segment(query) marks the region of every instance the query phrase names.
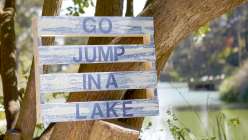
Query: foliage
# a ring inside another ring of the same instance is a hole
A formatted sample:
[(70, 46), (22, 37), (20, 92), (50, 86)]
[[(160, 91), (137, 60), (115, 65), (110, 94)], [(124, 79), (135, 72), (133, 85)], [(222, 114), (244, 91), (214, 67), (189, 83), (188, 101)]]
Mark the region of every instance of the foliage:
[[(220, 77), (220, 75), (229, 75), (234, 72), (245, 59), (248, 58), (248, 30), (247, 26), (248, 16), (248, 11), (247, 13), (248, 4), (243, 6), (239, 7), (234, 11), (229, 14), (226, 14), (215, 20), (201, 27), (195, 32), (190, 36), (183, 41), (176, 49), (171, 57), (167, 63), (171, 64), (166, 67), (166, 72), (170, 74), (170, 71), (177, 71), (178, 75), (183, 77), (174, 80), (183, 79), (183, 81), (187, 81), (190, 79), (199, 80), (203, 77), (209, 76), (216, 77)], [(247, 46), (246, 48), (243, 46)]]
[(203, 36), (211, 31), (211, 29), (209, 25), (209, 23), (206, 24), (202, 26), (195, 32), (194, 33), (195, 36)]
[(239, 126), (240, 124), (240, 122), (238, 118), (227, 118), (225, 114), (221, 112), (220, 113), (216, 115), (216, 120), (217, 134), (214, 136), (209, 136), (209, 134), (205, 134), (208, 136), (201, 138), (203, 137), (197, 137), (190, 129), (190, 128), (185, 127), (181, 121), (177, 118), (175, 114), (170, 111), (167, 111), (168, 116), (170, 117), (167, 121), (167, 123), (173, 136), (174, 136), (175, 140), (225, 140), (229, 139), (228, 135), (227, 135), (230, 130), (230, 128)]
[(219, 88), (220, 94), (221, 94), (221, 98), (223, 101), (230, 102), (237, 102), (238, 100), (238, 91), (235, 91), (234, 85), (235, 83), (233, 81), (233, 77), (229, 77), (231, 78), (228, 78), (224, 80)]
[(229, 78), (224, 81), (223, 82), (220, 87), (221, 99), (227, 102), (247, 102), (248, 100), (248, 72), (247, 74), (248, 68), (248, 59), (243, 66), (233, 75)]
[(67, 8), (68, 12), (68, 14), (66, 15), (79, 16), (80, 14), (84, 14), (85, 12), (85, 8), (88, 8), (90, 6), (94, 6), (94, 4), (92, 0), (73, 0), (74, 5)]
[(234, 127), (235, 128), (239, 126), (240, 125), (240, 121), (239, 118), (230, 118), (230, 119), (226, 117), (226, 115), (224, 113), (220, 112), (216, 117), (216, 123), (218, 134), (217, 132), (218, 136), (218, 139), (221, 140), (226, 140), (231, 139), (228, 136), (228, 134), (231, 129), (232, 128)]
[(172, 71), (168, 71), (170, 72), (168, 73), (172, 80), (175, 81), (182, 81), (182, 77), (181, 79), (182, 75), (181, 77), (180, 75), (177, 71), (173, 70)]
[(31, 66), (33, 50), (32, 47), (31, 26), (32, 17), (39, 14), (38, 13), (42, 4), (42, 1), (38, 0), (18, 0), (16, 4), (17, 11), (16, 14), (16, 18), (15, 27), (17, 39), (17, 53), (16, 51), (18, 74), (18, 85), (19, 93), (22, 94), (22, 98), (23, 97), (25, 89), (26, 89), (27, 81), (29, 74)]
[(45, 129), (44, 125), (42, 124), (44, 123), (39, 123), (41, 124), (36, 124), (34, 135), (33, 137), (39, 137)]
[(176, 124), (179, 122), (176, 116), (176, 115), (169, 111), (167, 111), (167, 113), (171, 118), (168, 119), (167, 122), (170, 130), (172, 134), (176, 140), (185, 140), (190, 138), (190, 139), (194, 140), (195, 138), (192, 134), (189, 128), (181, 127), (178, 125)]

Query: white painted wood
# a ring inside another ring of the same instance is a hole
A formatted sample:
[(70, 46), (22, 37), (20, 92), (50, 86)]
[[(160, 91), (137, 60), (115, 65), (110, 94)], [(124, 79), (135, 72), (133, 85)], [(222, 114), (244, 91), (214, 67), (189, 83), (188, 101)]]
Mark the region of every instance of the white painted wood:
[[(76, 121), (120, 118), (141, 117), (158, 115), (159, 111), (158, 106), (158, 100), (156, 90), (157, 78), (155, 60), (154, 34), (153, 17), (59, 17), (40, 17), (33, 22), (34, 47), (36, 82), (36, 87), (37, 93), (41, 93), (37, 99), (41, 109), (42, 116), (45, 124), (53, 122)], [(124, 100), (104, 101), (83, 102), (71, 103), (45, 103), (39, 99), (43, 100), (43, 96), (47, 93), (64, 92), (96, 91), (115, 90), (138, 89), (148, 89), (148, 88), (155, 91), (153, 99)], [(98, 63), (116, 63), (118, 62), (151, 62), (152, 71), (137, 71), (115, 72), (76, 73), (69, 73), (43, 74), (40, 70), (44, 65), (63, 64), (75, 64)], [(111, 36), (144, 37), (143, 45), (87, 45), (49, 46), (41, 46), (40, 41), (40, 37), (45, 37), (47, 36)]]
[(78, 46), (75, 45), (71, 46), (45, 46), (39, 47), (40, 62), (42, 65), (49, 64), (76, 64), (97, 63), (104, 63), (125, 62), (142, 62), (155, 61), (155, 51), (154, 47), (151, 46), (153, 45), (82, 45)]
[(158, 106), (158, 100), (154, 99), (139, 99), (135, 100), (123, 100), (103, 101), (81, 102), (63, 103), (43, 104), (41, 105), (43, 120), (46, 123), (56, 122), (77, 121), (90, 120), (105, 119), (124, 118), (137, 117), (150, 116), (154, 116), (158, 115), (159, 111)]
[(35, 88), (36, 100), (36, 112), (37, 122), (41, 122), (40, 105), (41, 101), (39, 89), (40, 89), (40, 75), (42, 66), (40, 66), (39, 58), (38, 47), (38, 43), (37, 26), (37, 18), (33, 18), (32, 21), (32, 35), (33, 43), (34, 59), (34, 63), (35, 79), (35, 86), (36, 90)]
[(89, 91), (112, 90), (135, 89), (155, 88), (157, 83), (157, 79), (156, 72), (154, 71), (132, 71), (128, 72), (107, 72), (85, 73), (64, 73), (50, 74), (46, 74), (40, 75), (40, 93), (44, 93), (65, 92)]
[(58, 35), (67, 36), (118, 36), (116, 35), (125, 36), (141, 36), (145, 34), (154, 34), (153, 19), (152, 17), (68, 17), (56, 16), (50, 17), (42, 16), (44, 17), (39, 17), (38, 24), (38, 34), (41, 36), (60, 36)]

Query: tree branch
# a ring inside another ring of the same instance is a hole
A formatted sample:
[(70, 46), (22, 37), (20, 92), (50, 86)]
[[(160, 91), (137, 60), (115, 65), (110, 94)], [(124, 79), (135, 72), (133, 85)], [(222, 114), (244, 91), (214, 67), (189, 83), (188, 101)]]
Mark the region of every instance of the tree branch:
[[(56, 123), (53, 132), (51, 136), (51, 139), (56, 140), (75, 139), (86, 140), (88, 139), (94, 123), (94, 121), (86, 121), (82, 122), (74, 122)], [(123, 2), (122, 0), (112, 0), (111, 2), (108, 0), (97, 0), (95, 16), (122, 16)], [(116, 91), (111, 93), (107, 92), (101, 92), (100, 94), (96, 92), (75, 93), (71, 94), (68, 101), (86, 101), (86, 100), (90, 101), (98, 99), (99, 100), (103, 99), (105, 100), (112, 99), (112, 100), (116, 99), (120, 99), (120, 98), (123, 93), (124, 92), (120, 92)], [(102, 70), (102, 66), (106, 66), (104, 65), (99, 64), (95, 65), (80, 65), (79, 72), (89, 72), (93, 70), (93, 71)], [(90, 38), (88, 44), (108, 44), (112, 39), (113, 38)], [(120, 97), (115, 96), (119, 93)], [(82, 130), (84, 133), (84, 135), (81, 134)], [(61, 131), (64, 132), (61, 136)], [(94, 67), (94, 69), (91, 68)], [(109, 98), (104, 98), (107, 97)]]
[(139, 131), (137, 131), (125, 128), (114, 124), (102, 121), (96, 121), (93, 126), (92, 129), (93, 131), (94, 129), (94, 133), (91, 133), (89, 140), (137, 140), (139, 137)]
[[(16, 129), (20, 131), (22, 140), (31, 140), (33, 136), (34, 131), (36, 124), (36, 103), (35, 84), (35, 80), (34, 65), (32, 61), (32, 64), (30, 74), (27, 85), (27, 88), (25, 94), (24, 100), (23, 100), (20, 112), (19, 118), (17, 122)], [(57, 16), (59, 13), (61, 8), (62, 0), (44, 0), (43, 8), (43, 12), (42, 15), (51, 16)], [(44, 39), (42, 43), (44, 44), (48, 44), (53, 43), (53, 39), (47, 38), (49, 39)]]
[(4, 101), (4, 105), (7, 123), (7, 129), (11, 129), (14, 128), (18, 115), (19, 107), (20, 107), (19, 102), (19, 97), (17, 87), (16, 63), (16, 45), (14, 24), (15, 8), (15, 0), (9, 0), (5, 2), (4, 8), (0, 15), (0, 22), (1, 20), (0, 27), (1, 27), (0, 31), (0, 48), (1, 54), (0, 58), (2, 82), (3, 86)]
[(126, 12), (125, 16), (133, 16), (133, 0), (127, 0), (127, 7), (126, 5), (127, 9), (126, 7)]
[[(139, 16), (153, 16), (155, 24), (155, 40), (156, 48), (157, 62), (158, 76), (160, 71), (164, 66), (165, 63), (178, 42), (207, 22), (220, 15), (230, 10), (241, 3), (245, 0), (207, 0), (176, 0), (158, 0), (151, 2), (147, 7)], [(78, 122), (56, 123), (51, 139), (55, 140), (72, 139), (88, 140), (90, 132), (95, 132), (92, 128), (95, 122), (91, 121), (86, 121), (82, 122)], [(93, 72), (94, 71), (112, 71), (132, 69), (138, 70), (143, 68), (145, 66), (143, 65), (135, 63), (131, 64), (127, 63), (122, 65), (113, 64), (82, 65), (80, 70)], [(74, 94), (70, 96), (70, 101), (102, 100), (116, 99), (120, 99), (125, 91), (119, 92), (113, 91), (115, 92), (102, 92), (94, 94), (87, 92), (87, 94)], [(134, 44), (141, 41), (138, 39), (128, 38), (115, 39), (114, 43), (128, 42)], [(135, 127), (140, 128), (142, 121), (141, 119), (128, 119), (127, 123)], [(143, 92), (135, 90), (137, 94)], [(85, 132), (83, 136), (81, 132)], [(133, 95), (133, 92), (128, 93)]]

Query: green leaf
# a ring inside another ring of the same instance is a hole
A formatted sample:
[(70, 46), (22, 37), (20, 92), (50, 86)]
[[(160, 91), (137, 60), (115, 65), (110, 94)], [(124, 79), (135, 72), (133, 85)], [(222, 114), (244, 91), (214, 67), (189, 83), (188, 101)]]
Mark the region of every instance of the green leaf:
[(195, 32), (194, 33), (195, 36), (202, 36), (206, 34), (211, 31), (211, 27), (210, 29), (209, 24), (204, 24), (206, 25), (202, 26)]

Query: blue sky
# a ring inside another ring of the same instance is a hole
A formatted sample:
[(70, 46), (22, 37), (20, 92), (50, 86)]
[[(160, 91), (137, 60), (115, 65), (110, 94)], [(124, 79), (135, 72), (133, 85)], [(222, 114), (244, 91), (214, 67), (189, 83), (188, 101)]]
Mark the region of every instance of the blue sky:
[[(141, 12), (145, 4), (146, 0), (133, 0), (134, 2), (134, 14), (135, 16)], [(73, 4), (72, 0), (64, 0), (62, 6), (62, 10), (61, 15), (65, 15), (67, 11), (66, 12), (66, 8), (72, 5)], [(94, 16), (95, 7), (90, 7), (86, 9), (86, 13), (83, 15), (81, 16)], [(126, 8), (126, 0), (124, 0), (124, 12)], [(93, 0), (94, 4), (96, 4), (96, 0)]]

